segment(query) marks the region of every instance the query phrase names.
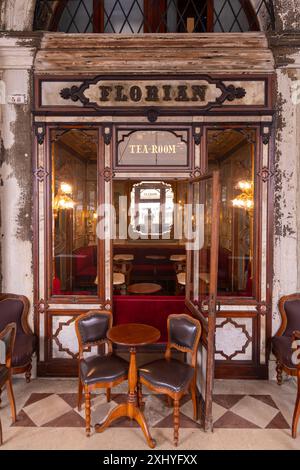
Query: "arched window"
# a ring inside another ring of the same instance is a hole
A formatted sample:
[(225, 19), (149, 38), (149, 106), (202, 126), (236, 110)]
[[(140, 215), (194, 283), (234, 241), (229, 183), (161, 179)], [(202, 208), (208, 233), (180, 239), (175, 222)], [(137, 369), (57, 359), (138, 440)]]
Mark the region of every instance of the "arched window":
[(37, 0), (34, 22), (34, 30), (46, 30), (70, 33), (108, 33), (127, 34), (150, 33), (172, 33), (223, 32), (241, 32), (274, 29), (274, 16), (273, 1), (269, 0), (58, 0)]

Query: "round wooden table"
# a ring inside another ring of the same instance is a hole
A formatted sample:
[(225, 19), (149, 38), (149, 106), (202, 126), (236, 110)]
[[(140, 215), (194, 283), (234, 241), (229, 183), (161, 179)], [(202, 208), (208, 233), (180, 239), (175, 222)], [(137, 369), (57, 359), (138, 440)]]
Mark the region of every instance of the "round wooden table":
[(104, 422), (95, 426), (95, 431), (99, 433), (103, 431), (114, 421), (122, 417), (128, 417), (132, 420), (133, 419), (139, 424), (143, 431), (148, 444), (150, 448), (154, 448), (156, 444), (155, 440), (151, 437), (144, 415), (138, 406), (137, 393), (137, 376), (136, 353), (136, 347), (154, 343), (160, 338), (160, 332), (155, 328), (148, 325), (132, 323), (130, 324), (124, 324), (113, 327), (108, 331), (107, 336), (113, 343), (129, 347), (130, 355), (130, 360), (128, 376), (128, 398), (127, 403), (124, 403), (117, 406), (111, 411)]
[(146, 295), (149, 294), (153, 294), (158, 292), (163, 289), (161, 288), (163, 287), (158, 284), (152, 283), (136, 283), (138, 284), (133, 284), (129, 286), (128, 285), (127, 292), (128, 292), (132, 294), (142, 294)]

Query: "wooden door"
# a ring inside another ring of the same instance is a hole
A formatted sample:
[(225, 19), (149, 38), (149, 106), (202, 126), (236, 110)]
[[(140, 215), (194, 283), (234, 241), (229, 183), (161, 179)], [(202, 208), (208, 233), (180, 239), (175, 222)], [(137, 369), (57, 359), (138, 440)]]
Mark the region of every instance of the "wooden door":
[(212, 430), (213, 425), (212, 412), (212, 400), (214, 377), (215, 349), (215, 336), (217, 301), (217, 282), (219, 239), (220, 184), (218, 171), (190, 180), (189, 187), (189, 213), (185, 219), (193, 221), (187, 234), (187, 268), (186, 291), (186, 306), (193, 316), (200, 320), (202, 327), (202, 332), (197, 359), (197, 382), (200, 400), (201, 420), (205, 431)]

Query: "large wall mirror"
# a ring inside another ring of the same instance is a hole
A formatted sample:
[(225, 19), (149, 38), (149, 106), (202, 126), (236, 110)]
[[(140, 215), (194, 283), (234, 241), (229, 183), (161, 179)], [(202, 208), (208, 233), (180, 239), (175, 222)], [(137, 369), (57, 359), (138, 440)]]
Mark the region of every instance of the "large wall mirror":
[(256, 135), (254, 130), (248, 129), (219, 129), (217, 130), (208, 130), (207, 134), (208, 150), (208, 167), (211, 171), (215, 169), (220, 170), (221, 190), (220, 228), (219, 253), (218, 287), (219, 295), (242, 296), (253, 296), (254, 256), (254, 231), (255, 205), (255, 192), (254, 187)]
[(60, 129), (51, 131), (52, 186), (52, 282), (51, 291), (52, 295), (96, 295), (97, 289), (95, 282), (97, 275), (97, 259), (98, 253), (96, 232), (98, 199), (97, 176), (98, 131), (85, 129)]

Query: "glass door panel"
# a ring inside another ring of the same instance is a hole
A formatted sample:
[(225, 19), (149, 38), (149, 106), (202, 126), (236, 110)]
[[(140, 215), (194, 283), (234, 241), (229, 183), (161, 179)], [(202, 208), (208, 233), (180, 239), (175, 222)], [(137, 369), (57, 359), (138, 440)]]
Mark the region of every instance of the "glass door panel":
[(201, 417), (205, 431), (212, 428), (212, 400), (214, 372), (215, 338), (216, 312), (217, 280), (219, 244), (219, 226), (220, 194), (219, 171), (214, 171), (213, 173), (190, 181), (190, 193), (189, 191), (191, 214), (186, 219), (192, 221), (187, 243), (188, 258), (187, 263), (187, 276), (186, 305), (193, 315), (198, 318), (202, 326), (202, 333), (198, 355), (198, 364), (197, 383), (200, 394), (201, 407), (202, 413)]

